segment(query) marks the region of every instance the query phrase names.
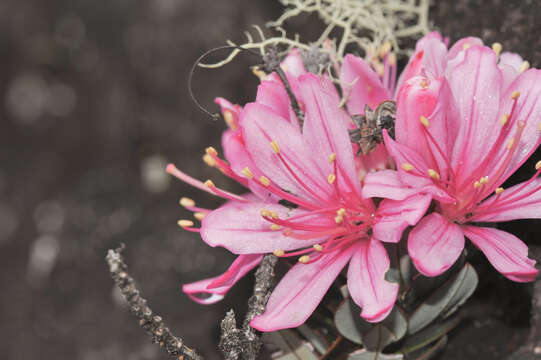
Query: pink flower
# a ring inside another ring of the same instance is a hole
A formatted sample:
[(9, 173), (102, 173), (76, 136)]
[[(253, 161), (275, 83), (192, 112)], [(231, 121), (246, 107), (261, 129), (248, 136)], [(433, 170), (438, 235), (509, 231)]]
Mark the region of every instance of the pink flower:
[[(414, 194), (401, 200), (383, 200), (377, 208), (372, 200), (361, 197), (360, 173), (370, 170), (355, 159), (356, 148), (350, 142), (348, 130), (352, 122), (347, 112), (339, 107), (340, 98), (329, 80), (305, 72), (298, 62), (290, 61), (296, 73), (289, 72), (290, 83), (305, 114), (302, 133), (283, 86), (271, 76), (259, 86), (256, 102), (247, 104), (242, 111), (222, 99), (218, 99), (228, 123), (236, 124), (223, 135), (223, 144), (226, 161), (220, 159), (213, 148), (207, 149), (207, 162), (250, 189), (252, 194), (239, 196), (217, 188), (212, 182), (201, 183), (169, 165), (168, 172), (197, 187), (228, 199), (224, 205), (213, 211), (197, 208), (193, 202), (185, 199), (184, 204), (191, 210), (204, 213), (201, 229), (195, 229), (190, 221), (180, 223), (186, 230), (200, 231), (203, 240), (211, 246), (222, 246), (239, 256), (227, 272), (220, 277), (185, 285), (184, 290), (193, 297), (201, 293), (211, 293), (212, 297), (200, 301), (207, 303), (217, 301), (242, 276), (260, 262), (262, 254), (273, 253), (280, 257), (297, 257), (298, 261), (281, 280), (270, 297), (265, 313), (253, 319), (251, 326), (262, 331), (272, 331), (301, 325), (313, 312), (330, 286), (348, 263), (347, 282), (352, 299), (362, 307), (362, 316), (369, 321), (380, 321), (392, 311), (399, 285), (387, 282), (385, 276), (390, 264), (383, 242), (398, 243), (403, 229), (416, 223), (423, 215), (431, 200), (430, 195)], [(365, 96), (352, 89), (351, 96)], [(301, 55), (293, 52), (293, 60)]]
[(499, 55), (502, 46), (497, 44), (491, 49), (482, 45), (481, 39), (473, 38), (462, 39), (449, 49), (437, 38), (425, 39), (412, 58), (397, 97), (396, 142), (386, 135), (385, 144), (398, 165), (398, 171), (387, 170), (367, 175), (362, 195), (400, 199), (411, 193), (401, 189), (395, 192), (395, 187), (403, 183), (420, 192), (433, 196), (435, 203), (434, 211), (422, 219), (412, 230), (408, 239), (408, 250), (418, 270), (427, 276), (435, 276), (447, 270), (456, 260), (464, 248), (465, 237), (469, 238), (486, 256), (493, 266), (505, 276), (514, 281), (532, 281), (538, 273), (534, 266), (535, 261), (528, 258), (528, 247), (518, 238), (506, 232), (483, 226), (479, 223), (506, 221), (523, 218), (541, 218), (541, 179), (537, 178), (541, 170), (541, 162), (537, 162), (535, 175), (529, 180), (504, 190), (501, 186), (525, 161), (540, 144), (541, 118), (541, 71), (535, 69), (527, 70), (528, 64), (515, 54), (505, 53)]

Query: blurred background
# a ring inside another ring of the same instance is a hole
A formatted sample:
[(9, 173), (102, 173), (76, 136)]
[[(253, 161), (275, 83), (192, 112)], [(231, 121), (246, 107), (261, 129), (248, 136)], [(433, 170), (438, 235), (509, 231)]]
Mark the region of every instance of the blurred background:
[[(220, 205), (216, 200), (168, 177), (163, 170), (169, 161), (202, 180), (212, 177), (216, 183), (235, 191), (236, 186), (203, 164), (201, 157), (206, 145), (218, 146), (225, 124), (212, 121), (194, 108), (187, 91), (187, 77), (194, 60), (204, 51), (223, 44), (227, 38), (242, 41), (242, 32), (254, 24), (262, 25), (280, 15), (281, 5), (275, 0), (151, 0), (46, 0), (1, 0), (0, 5), (0, 271), (0, 356), (4, 359), (55, 359), (110, 360), (166, 359), (129, 314), (109, 277), (104, 261), (106, 250), (126, 242), (125, 256), (131, 272), (156, 313), (163, 315), (171, 328), (210, 359), (219, 359), (216, 346), (220, 320), (230, 307), (242, 314), (253, 283), (249, 277), (240, 282), (221, 303), (206, 308), (191, 301), (180, 291), (181, 284), (222, 273), (233, 258), (226, 250), (206, 247), (197, 235), (181, 231), (175, 222), (190, 215), (177, 204), (181, 196), (193, 197), (206, 208)], [(474, 296), (483, 317), (456, 330), (442, 359), (499, 359), (519, 345), (527, 331), (529, 305), (528, 286), (514, 284), (501, 278), (479, 255), (480, 288)], [(541, 13), (536, 1), (472, 1), (436, 2), (431, 11), (431, 20), (453, 41), (464, 35), (480, 36), (487, 43), (500, 41), (506, 50), (518, 52), (535, 66), (540, 66), (541, 44)], [(205, 105), (216, 111), (211, 102), (216, 95), (241, 104), (254, 98), (257, 79), (247, 71), (254, 58), (243, 57), (219, 70), (198, 69), (194, 79), (194, 92)], [(521, 221), (504, 225), (527, 242), (540, 244), (538, 221)], [(305, 31), (318, 26), (316, 18), (300, 18), (291, 28)], [(534, 156), (512, 182), (528, 178), (538, 157)]]

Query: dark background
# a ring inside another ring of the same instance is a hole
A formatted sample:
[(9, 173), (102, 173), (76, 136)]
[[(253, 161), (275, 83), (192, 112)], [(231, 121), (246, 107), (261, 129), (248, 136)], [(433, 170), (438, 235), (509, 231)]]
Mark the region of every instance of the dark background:
[[(181, 284), (221, 273), (233, 258), (226, 250), (207, 247), (195, 234), (181, 232), (175, 221), (190, 215), (177, 204), (180, 196), (190, 196), (206, 207), (218, 206), (216, 200), (164, 175), (163, 169), (169, 161), (202, 180), (212, 177), (216, 183), (235, 190), (235, 186), (199, 161), (206, 145), (218, 145), (224, 123), (213, 122), (196, 110), (188, 97), (186, 79), (193, 61), (204, 51), (223, 44), (228, 37), (239, 41), (245, 28), (279, 17), (281, 7), (276, 0), (154, 0), (150, 1), (134, 0), (0, 0), (0, 267), (0, 359), (40, 359), (127, 360), (164, 358), (123, 307), (104, 264), (106, 250), (124, 241), (127, 245), (126, 257), (131, 271), (155, 311), (163, 315), (174, 331), (211, 359), (217, 359), (218, 324), (227, 309), (234, 307), (241, 314), (252, 283), (249, 277), (232, 290), (223, 302), (206, 308), (191, 301), (179, 291)], [(526, 333), (529, 306), (528, 285), (517, 285), (501, 278), (480, 255), (476, 264), (481, 276), (481, 284), (472, 303), (479, 308), (479, 317), (456, 330), (443, 359), (498, 359), (518, 346)], [(454, 40), (465, 35), (480, 36), (489, 44), (495, 40), (539, 66), (541, 49), (541, 14), (536, 1), (437, 1), (430, 14), (438, 28)], [(241, 103), (253, 98), (257, 80), (246, 70), (252, 59), (244, 57), (219, 70), (197, 70), (194, 90), (203, 103), (209, 106), (216, 95)], [(539, 221), (519, 221), (503, 226), (530, 243), (539, 243)], [(531, 176), (536, 157), (512, 180), (517, 181)], [(310, 17), (295, 24), (299, 29), (317, 26)]]

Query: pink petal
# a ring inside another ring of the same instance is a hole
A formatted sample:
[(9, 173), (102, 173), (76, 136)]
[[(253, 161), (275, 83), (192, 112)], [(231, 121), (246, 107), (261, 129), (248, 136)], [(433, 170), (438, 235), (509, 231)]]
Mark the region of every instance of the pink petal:
[[(322, 241), (321, 237), (308, 240), (300, 240), (285, 236), (281, 230), (270, 230), (271, 223), (261, 216), (262, 209), (276, 212), (282, 220), (292, 216), (306, 214), (303, 209), (290, 209), (281, 205), (261, 202), (242, 203), (235, 201), (229, 201), (224, 205), (205, 216), (202, 221), (201, 234), (203, 240), (212, 247), (221, 246), (236, 254), (271, 253), (276, 250), (290, 250), (307, 247)], [(317, 216), (313, 215), (302, 219), (305, 225), (332, 226), (334, 221), (327, 216)]]
[(376, 212), (376, 218), (373, 227), (373, 238), (384, 242), (399, 243), (403, 232), (409, 225), (415, 225), (423, 217), (431, 202), (431, 196), (427, 195), (414, 195), (402, 200), (392, 200), (386, 199), (381, 202)]
[(517, 73), (518, 74), (522, 66), (524, 60), (523, 59), (520, 55), (514, 53), (508, 52), (504, 52), (499, 56), (500, 60), (500, 65), (508, 65), (515, 69)]
[[(281, 188), (303, 198), (317, 202), (321, 202), (321, 198), (314, 194), (318, 193), (327, 198), (334, 190), (327, 181), (326, 174), (324, 179), (312, 159), (312, 155), (306, 147), (301, 132), (285, 119), (279, 116), (268, 107), (260, 104), (251, 103), (245, 106), (245, 111), (241, 114), (242, 132), (246, 145), (247, 150), (253, 159), (257, 159), (257, 167), (263, 174), (253, 174), (257, 177), (264, 175)], [(276, 141), (280, 149), (280, 155), (276, 154), (270, 144), (272, 141)], [(285, 160), (286, 164), (281, 160), (280, 156)], [(326, 157), (321, 160), (326, 161)]]
[(541, 218), (541, 178), (537, 178), (532, 181), (521, 183), (505, 190), (501, 194), (492, 196), (482, 203), (474, 212), (474, 214), (470, 221), (481, 222), (497, 222), (514, 220), (519, 219), (537, 219)]
[[(212, 304), (222, 299), (224, 294), (226, 294), (233, 285), (251, 270), (257, 266), (261, 261), (263, 256), (259, 254), (251, 254), (249, 255), (240, 255), (236, 259), (225, 273), (218, 277), (202, 280), (192, 283), (183, 285), (182, 290), (193, 300), (202, 304)], [(206, 297), (201, 297), (202, 294), (209, 294), (212, 296)]]
[(256, 102), (260, 104), (265, 105), (278, 114), (281, 118), (288, 119), (293, 126), (298, 128), (298, 121), (295, 116), (291, 107), (289, 97), (281, 81), (265, 81), (264, 79), (258, 87)]
[(382, 102), (387, 100), (391, 100), (392, 96), (389, 92), (383, 85), (379, 77), (364, 60), (348, 53), (344, 58), (340, 72), (340, 81), (344, 94), (349, 94), (347, 104), (348, 110), (350, 114), (364, 114), (366, 105), (373, 109)]
[(266, 311), (261, 315), (254, 318), (251, 323), (252, 328), (262, 331), (274, 331), (286, 328), (296, 327), (304, 323), (313, 312), (338, 275), (347, 263), (358, 246), (354, 245), (346, 249), (323, 255), (319, 260), (306, 264), (298, 263), (288, 271), (273, 291), (266, 306)]
[(467, 37), (461, 39), (454, 44), (449, 50), (448, 59), (451, 60), (462, 54), (469, 48), (475, 46), (483, 46), (483, 41), (480, 39), (476, 37)]
[(290, 52), (282, 62), (281, 65), (284, 70), (289, 74), (294, 75), (292, 76), (298, 77), (306, 73), (306, 72), (299, 49), (294, 49), (290, 51)]
[[(305, 104), (305, 118), (303, 130), (303, 135), (307, 149), (312, 155), (314, 164), (319, 170), (322, 181), (326, 182), (329, 174), (336, 172), (336, 181), (341, 191), (360, 194), (360, 184), (355, 165), (353, 149), (346, 126), (348, 115), (338, 107), (338, 100), (323, 87), (318, 77), (312, 74), (300, 76), (299, 81), (301, 89), (302, 98)], [(332, 153), (336, 155), (335, 163), (329, 161), (329, 157)]]
[(396, 170), (382, 170), (367, 174), (364, 179), (363, 183), (362, 194), (363, 198), (377, 197), (398, 200), (402, 200), (420, 191), (415, 188), (411, 187), (403, 183), (400, 179)]
[(514, 281), (521, 282), (526, 282), (533, 281), (539, 272), (535, 267), (535, 260), (528, 258), (528, 247), (520, 239), (509, 233), (496, 229), (472, 226), (462, 226), (464, 233), (485, 255), (493, 266), (501, 273), (508, 278)]
[(493, 50), (487, 47), (473, 46), (465, 51), (465, 58), (448, 75), (449, 84), (456, 103), (456, 107), (460, 121), (460, 127), (456, 139), (451, 160), (453, 168), (458, 178), (458, 184), (477, 170), (479, 164), (488, 153), (499, 129), (497, 125), (502, 75), (497, 63), (497, 57)]
[(361, 316), (371, 322), (378, 322), (384, 319), (391, 311), (394, 305), (398, 291), (398, 284), (391, 283), (385, 280), (385, 274), (388, 270), (390, 266), (389, 258), (383, 245), (377, 240), (362, 240), (357, 250), (351, 259), (347, 276), (347, 286), (352, 298), (362, 309)]
[(410, 233), (408, 240), (408, 251), (417, 269), (423, 274), (427, 276), (436, 276), (442, 273), (452, 266), (457, 259), (464, 248), (464, 237), (462, 231), (459, 226), (449, 221), (438, 213), (434, 212), (423, 218), (413, 229)]

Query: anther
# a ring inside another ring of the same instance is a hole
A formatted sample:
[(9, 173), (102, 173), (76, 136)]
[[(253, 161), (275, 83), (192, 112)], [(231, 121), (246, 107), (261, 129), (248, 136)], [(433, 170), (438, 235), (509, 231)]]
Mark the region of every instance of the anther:
[(264, 186), (268, 187), (270, 185), (270, 181), (267, 177), (263, 176), (262, 176), (259, 178), (259, 182)]
[(346, 212), (347, 211), (343, 208), (341, 208), (337, 211), (337, 215), (342, 216), (344, 216)]
[(266, 73), (263, 71), (258, 68), (260, 67), (254, 67), (252, 70), (253, 74), (257, 76), (260, 80), (264, 80), (266, 76)]
[(475, 181), (474, 186), (475, 190), (476, 189), (480, 187), (481, 187), (481, 183), (479, 181)]
[(270, 142), (270, 145), (273, 150), (276, 154), (280, 153), (280, 148), (277, 142), (273, 140), (273, 141)]
[(279, 217), (278, 213), (274, 212), (275, 211), (270, 211), (270, 217), (274, 219), (275, 220), (279, 218)]
[(502, 50), (502, 45), (500, 43), (496, 42), (492, 44), (492, 48), (495, 53), (499, 56)]
[(334, 221), (338, 224), (339, 224), (343, 222), (343, 216), (337, 215), (334, 219)]
[(317, 244), (313, 245), (314, 250), (318, 251), (322, 251), (323, 249), (323, 248), (320, 244)]
[(336, 159), (336, 155), (337, 154), (333, 153), (330, 155), (329, 156), (328, 160), (329, 164), (333, 163)]
[(414, 166), (412, 164), (408, 163), (403, 163), (401, 166), (402, 169), (406, 171), (410, 171), (414, 169)]
[(521, 66), (519, 71), (521, 72), (519, 73), (522, 73), (526, 71), (530, 68), (530, 63), (528, 61), (524, 61)]
[(392, 53), (389, 55), (388, 62), (390, 66), (395, 66), (397, 62), (397, 57), (395, 53)]
[(328, 182), (331, 184), (333, 184), (336, 179), (336, 175), (332, 173), (330, 174), (329, 174), (328, 178)]
[(265, 217), (269, 217), (271, 216), (271, 212), (270, 211), (266, 209), (262, 209), (261, 212), (261, 216)]
[(275, 256), (280, 257), (284, 255), (285, 254), (284, 250), (274, 250), (273, 253)]
[(520, 96), (520, 92), (518, 91), (513, 91), (512, 95), (511, 93), (511, 97), (514, 101), (515, 100)]
[(438, 172), (433, 169), (428, 169), (428, 174), (431, 178), (435, 180), (439, 180), (440, 178), (440, 174), (439, 176)]
[(515, 140), (516, 139), (513, 138), (509, 139), (507, 146), (507, 149), (510, 150), (513, 146)]
[(425, 116), (421, 116), (420, 118), (420, 122), (427, 128), (431, 125), (430, 124), (428, 120)]
[(392, 47), (392, 45), (390, 41), (386, 41), (381, 47), (379, 52), (379, 56), (382, 58), (383, 58), (391, 51)]
[(464, 43), (462, 47), (463, 50), (466, 50), (470, 48), (471, 46), (472, 45), (468, 43)]
[(484, 176), (486, 177), (483, 177), (479, 180), (480, 184), (484, 184), (488, 183), (488, 176)]
[(540, 170), (541, 168), (541, 161), (538, 161), (535, 166), (536, 171), (537, 170)]
[(186, 197), (182, 197), (179, 202), (181, 206), (186, 207), (194, 207), (195, 205), (195, 201), (191, 199)]
[(226, 124), (231, 128), (235, 127), (233, 113), (229, 110), (225, 110), (223, 114)]
[(206, 216), (206, 214), (202, 212), (198, 212), (194, 213), (194, 218), (195, 218), (200, 221)]
[(304, 256), (299, 257), (298, 261), (301, 263), (305, 264), (310, 261), (310, 256), (306, 255), (302, 255)]
[(426, 79), (422, 79), (421, 84), (420, 82), (420, 86), (424, 89), (428, 88), (428, 81)]
[(215, 185), (212, 180), (208, 179), (210, 180), (206, 180), (204, 184), (209, 188), (215, 188)]
[(505, 125), (508, 121), (510, 117), (510, 114), (505, 114), (501, 116), (500, 122), (501, 126), (505, 126)]
[(205, 150), (208, 155), (212, 155), (216, 156), (218, 153), (216, 149), (214, 147), (210, 146), (211, 147), (207, 147)]
[(242, 169), (241, 173), (248, 178), (253, 179), (254, 177), (253, 173), (252, 173), (248, 167), (246, 167)]
[(277, 224), (271, 224), (270, 227), (271, 230), (276, 231), (281, 229), (281, 226)]
[(187, 220), (183, 219), (177, 222), (178, 225), (183, 228), (187, 227), (191, 227), (195, 225), (194, 224), (191, 220)]
[(496, 189), (495, 192), (497, 195), (501, 194), (504, 190), (504, 188), (500, 187)]
[(208, 154), (204, 154), (202, 158), (203, 160), (208, 166), (213, 167), (217, 164), (216, 160), (210, 155)]

